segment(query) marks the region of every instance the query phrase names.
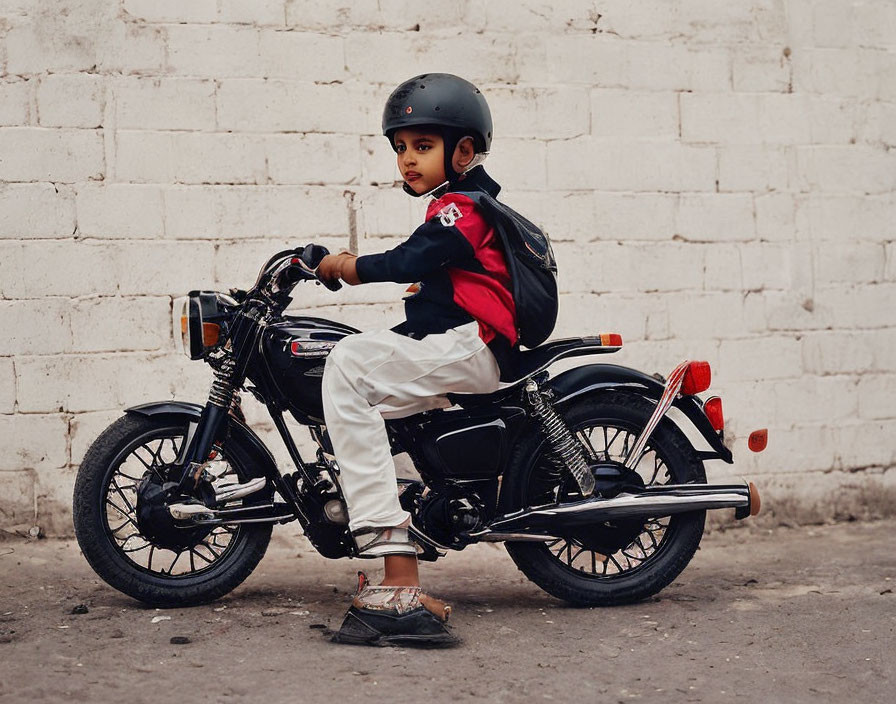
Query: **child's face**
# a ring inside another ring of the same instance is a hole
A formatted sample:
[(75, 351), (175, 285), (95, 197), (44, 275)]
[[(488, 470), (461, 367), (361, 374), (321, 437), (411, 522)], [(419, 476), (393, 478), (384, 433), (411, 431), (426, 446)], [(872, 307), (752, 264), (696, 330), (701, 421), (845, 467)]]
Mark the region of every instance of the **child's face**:
[(393, 138), (397, 153), (397, 162), (402, 178), (418, 194), (427, 193), (442, 184), (446, 179), (444, 160), (444, 141), (439, 133), (410, 128), (396, 130)]

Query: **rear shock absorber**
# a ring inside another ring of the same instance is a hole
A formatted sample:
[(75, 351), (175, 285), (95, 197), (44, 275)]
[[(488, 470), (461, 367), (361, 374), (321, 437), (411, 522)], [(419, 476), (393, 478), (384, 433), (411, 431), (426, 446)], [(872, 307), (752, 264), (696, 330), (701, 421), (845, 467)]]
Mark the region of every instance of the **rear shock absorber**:
[(585, 457), (581, 444), (577, 441), (561, 417), (556, 412), (540, 390), (538, 384), (533, 378), (526, 382), (525, 389), (529, 403), (535, 416), (539, 420), (543, 432), (551, 448), (564, 467), (569, 470), (577, 482), (583, 496), (588, 497), (594, 492), (595, 481)]

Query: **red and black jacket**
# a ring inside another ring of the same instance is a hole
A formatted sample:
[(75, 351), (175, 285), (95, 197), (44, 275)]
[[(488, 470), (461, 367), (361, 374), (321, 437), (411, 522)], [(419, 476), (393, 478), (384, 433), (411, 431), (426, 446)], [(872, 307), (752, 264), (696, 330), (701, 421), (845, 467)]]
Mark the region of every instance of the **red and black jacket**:
[(501, 242), (479, 208), (463, 191), (481, 190), (496, 198), (501, 187), (479, 165), (427, 207), (426, 220), (405, 242), (383, 253), (361, 256), (356, 261), (357, 274), (362, 282), (419, 283), (419, 290), (405, 300), (406, 321), (394, 328), (395, 332), (418, 339), (475, 321), (479, 324), (479, 335), (496, 356), (503, 380), (513, 375), (513, 360), (518, 341), (511, 282)]

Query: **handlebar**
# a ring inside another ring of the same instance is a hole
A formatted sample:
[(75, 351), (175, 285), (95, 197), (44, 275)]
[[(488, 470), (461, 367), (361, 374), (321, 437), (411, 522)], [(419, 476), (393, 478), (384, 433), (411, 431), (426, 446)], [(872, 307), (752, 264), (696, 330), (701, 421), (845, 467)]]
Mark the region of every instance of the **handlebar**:
[(271, 297), (287, 296), (296, 283), (302, 280), (314, 280), (333, 291), (339, 291), (343, 286), (338, 280), (324, 281), (317, 276), (317, 269), (324, 257), (329, 254), (329, 249), (320, 245), (310, 244), (306, 246), (279, 252), (270, 258), (263, 266), (256, 281), (255, 289)]

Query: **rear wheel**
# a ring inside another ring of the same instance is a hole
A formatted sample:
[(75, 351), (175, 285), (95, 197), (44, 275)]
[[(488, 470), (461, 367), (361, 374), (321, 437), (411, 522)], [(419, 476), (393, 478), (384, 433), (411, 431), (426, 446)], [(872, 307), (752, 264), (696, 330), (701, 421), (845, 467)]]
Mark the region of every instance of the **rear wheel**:
[[(695, 553), (703, 533), (705, 511), (649, 519), (601, 523), (572, 537), (544, 543), (508, 542), (505, 547), (521, 571), (532, 581), (552, 595), (579, 606), (607, 606), (635, 602), (659, 592), (679, 575)], [(631, 394), (609, 393), (584, 399), (562, 411), (564, 421), (582, 443), (591, 464), (621, 464), (655, 408), (649, 401)], [(520, 508), (582, 499), (577, 486), (567, 472), (560, 472), (550, 458), (550, 450), (544, 438), (535, 434), (516, 447), (504, 485), (514, 506)], [(705, 482), (705, 469), (686, 438), (670, 419), (664, 419), (653, 433), (628, 485), (650, 485)]]
[[(137, 508), (138, 485), (146, 478), (159, 485), (172, 479), (169, 473), (183, 442), (186, 426), (182, 420), (170, 417), (126, 415), (108, 427), (93, 443), (79, 469), (74, 492), (74, 527), (81, 550), (92, 567), (103, 580), (125, 594), (151, 605), (163, 607), (185, 606), (208, 602), (230, 592), (250, 574), (265, 553), (272, 530), (271, 524), (244, 524), (167, 530), (149, 538), (141, 528)], [(250, 449), (228, 439), (212, 465), (213, 482), (247, 481), (261, 464)], [(245, 504), (271, 497), (269, 491), (264, 498), (254, 495), (243, 500)]]

